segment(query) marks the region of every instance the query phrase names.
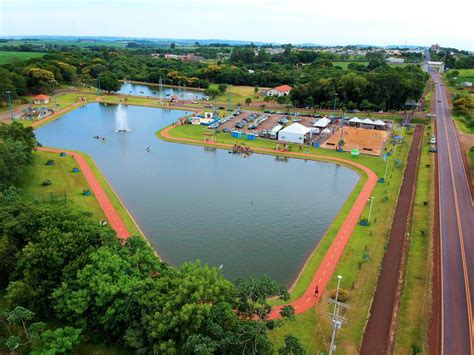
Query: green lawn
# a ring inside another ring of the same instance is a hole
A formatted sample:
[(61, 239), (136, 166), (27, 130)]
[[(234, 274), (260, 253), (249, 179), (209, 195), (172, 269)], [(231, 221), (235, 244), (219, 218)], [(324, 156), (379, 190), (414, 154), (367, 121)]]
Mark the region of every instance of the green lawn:
[[(82, 195), (83, 190), (89, 189), (87, 182), (82, 173), (72, 173), (73, 167), (77, 167), (75, 159), (70, 156), (60, 157), (59, 154), (47, 152), (38, 151), (34, 153), (34, 160), (32, 165), (28, 167), (21, 180), (19, 186), (24, 190), (25, 198), (29, 200), (38, 199), (43, 199), (47, 200), (53, 194), (61, 195), (66, 194), (67, 202), (67, 207), (81, 211), (88, 211), (92, 213), (95, 220), (103, 219), (105, 216), (96, 199), (93, 195), (87, 197)], [(52, 180), (52, 184), (49, 187), (40, 185), (46, 179)], [(55, 160), (55, 165), (45, 165), (48, 160)]]
[[(95, 197), (82, 195), (83, 190), (90, 188), (82, 173), (72, 173), (72, 168), (77, 166), (75, 159), (70, 156), (61, 157), (56, 153), (38, 151), (34, 153), (34, 160), (33, 165), (28, 168), (19, 184), (24, 191), (26, 199), (43, 199), (47, 200), (53, 193), (62, 196), (66, 193), (67, 203), (68, 208), (91, 212), (94, 220), (104, 219), (105, 216)], [(92, 159), (85, 154), (81, 153), (85, 158), (90, 166), (96, 177), (130, 232), (135, 235), (143, 235), (133, 220)], [(45, 179), (50, 179), (53, 185), (47, 186), (40, 186)], [(50, 159), (55, 161), (55, 164), (50, 166), (44, 164)]]
[[(392, 214), (395, 208), (405, 164), (411, 142), (412, 136), (403, 131), (402, 135), (406, 136), (406, 142), (397, 148), (396, 158), (401, 161), (401, 166), (395, 167), (393, 158), (388, 158), (390, 162), (386, 184), (377, 184), (373, 192), (374, 202), (372, 213), (372, 223), (368, 228), (357, 225), (339, 262), (335, 273), (329, 286), (315, 310), (316, 316), (310, 316), (311, 311), (297, 316), (295, 322), (290, 322), (269, 334), (277, 349), (283, 344), (284, 335), (290, 333), (300, 338), (303, 344), (309, 353), (326, 349), (327, 339), (330, 335), (328, 318), (324, 315), (329, 309), (327, 301), (328, 292), (335, 287), (337, 274), (341, 274), (343, 278), (342, 286), (349, 290), (351, 308), (346, 315), (349, 321), (338, 334), (338, 350), (342, 353), (356, 353), (359, 347), (372, 298), (374, 292), (385, 247), (387, 243), (391, 227)], [(315, 250), (307, 267), (302, 274), (291, 295), (293, 300), (303, 293), (326, 251), (336, 234), (361, 187), (360, 182)], [(170, 136), (203, 140), (204, 126), (178, 126), (170, 132)], [(379, 176), (383, 176), (386, 165), (382, 158), (362, 155), (356, 161), (369, 167)], [(320, 159), (332, 156), (342, 157), (352, 159), (349, 153), (339, 153), (333, 150), (309, 148), (309, 159), (315, 159), (315, 154), (321, 155)], [(240, 142), (256, 147), (274, 149), (277, 144), (273, 141), (261, 139), (250, 143), (241, 139)], [(217, 133), (217, 143), (233, 143), (239, 139), (231, 138), (229, 134)], [(370, 207), (366, 206), (361, 218), (366, 218)], [(291, 145), (290, 150), (297, 151), (297, 146)], [(393, 149), (389, 144), (388, 149)]]
[(410, 233), (409, 245), (406, 268), (405, 281), (400, 303), (400, 310), (395, 341), (395, 354), (410, 354), (412, 344), (416, 344), (422, 347), (425, 354), (427, 353), (427, 337), (431, 300), (432, 252), (432, 241), (434, 202), (434, 158), (433, 154), (428, 152), (428, 142), (431, 135), (431, 129), (427, 129), (423, 138), (421, 155), (419, 165), (415, 198), (413, 210), (412, 227)]
[(474, 147), (470, 147), (472, 148), (468, 151), (468, 157), (470, 168), (471, 179), (473, 186), (474, 184)]
[(0, 51), (0, 65), (7, 64), (13, 61), (17, 60), (21, 61), (33, 58), (36, 58), (41, 57), (45, 55), (45, 53), (35, 52), (28, 52), (6, 51)]

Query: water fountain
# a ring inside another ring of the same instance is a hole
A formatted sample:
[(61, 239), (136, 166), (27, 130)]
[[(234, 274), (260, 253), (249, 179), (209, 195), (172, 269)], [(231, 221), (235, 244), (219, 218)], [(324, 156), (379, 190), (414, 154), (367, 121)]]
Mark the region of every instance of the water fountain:
[(116, 109), (115, 118), (115, 124), (116, 128), (115, 132), (122, 133), (133, 131), (129, 128), (128, 124), (128, 120), (126, 111), (123, 106), (120, 102)]

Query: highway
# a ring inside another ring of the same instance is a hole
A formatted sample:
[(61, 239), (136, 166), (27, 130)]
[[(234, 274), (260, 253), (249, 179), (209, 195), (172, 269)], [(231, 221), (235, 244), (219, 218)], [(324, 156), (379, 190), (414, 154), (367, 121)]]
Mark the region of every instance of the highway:
[(474, 208), (469, 187), (469, 182), (464, 168), (456, 130), (451, 115), (448, 102), (447, 93), (439, 73), (433, 69), (429, 70), (435, 84), (435, 93), (437, 132), (439, 201), (440, 253), (441, 311), (438, 333), (440, 338), (440, 349), (432, 349), (434, 353), (449, 354), (474, 354), (474, 330), (473, 326), (474, 290)]

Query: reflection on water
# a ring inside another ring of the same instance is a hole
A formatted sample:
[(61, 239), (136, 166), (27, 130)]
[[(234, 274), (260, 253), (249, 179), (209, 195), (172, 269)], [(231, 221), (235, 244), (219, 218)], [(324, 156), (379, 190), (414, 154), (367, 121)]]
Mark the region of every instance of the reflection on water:
[[(162, 258), (174, 266), (186, 261), (199, 259), (214, 266), (224, 265), (223, 273), (231, 279), (264, 273), (281, 282), (289, 283), (295, 278), (310, 252), (319, 241), (358, 180), (356, 173), (342, 166), (327, 163), (288, 159), (283, 162), (275, 157), (253, 154), (244, 160), (239, 154), (229, 154), (227, 150), (215, 150), (166, 142), (157, 139), (153, 133), (174, 121), (183, 114), (179, 111), (130, 106), (124, 106), (132, 133), (115, 134), (115, 107), (93, 103), (74, 111), (36, 131), (39, 140), (43, 145), (81, 150), (91, 155), (127, 207), (132, 213)], [(105, 144), (92, 137), (96, 135), (107, 138)], [(144, 151), (149, 146), (150, 152)]]
[(133, 83), (124, 82), (118, 92), (119, 93), (125, 95), (131, 95), (152, 97), (156, 97), (160, 98), (169, 99), (173, 96), (175, 96), (180, 100), (200, 100), (205, 97), (203, 91), (185, 89), (174, 87), (169, 87), (163, 86), (163, 90), (161, 92), (159, 86), (151, 85), (131, 84)]

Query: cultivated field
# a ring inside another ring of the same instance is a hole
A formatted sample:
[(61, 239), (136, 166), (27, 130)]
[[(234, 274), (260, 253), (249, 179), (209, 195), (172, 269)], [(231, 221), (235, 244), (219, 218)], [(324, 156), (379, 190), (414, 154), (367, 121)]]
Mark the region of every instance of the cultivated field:
[(22, 52), (10, 51), (0, 51), (0, 65), (7, 64), (11, 62), (16, 60), (20, 60), (20, 61), (29, 59), (34, 58), (42, 57), (45, 53), (35, 52)]

